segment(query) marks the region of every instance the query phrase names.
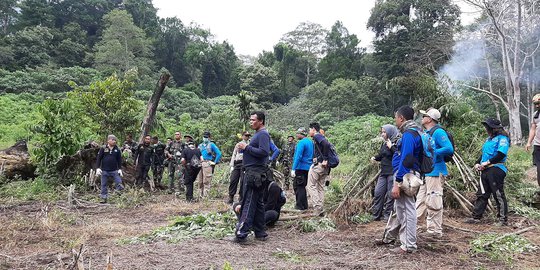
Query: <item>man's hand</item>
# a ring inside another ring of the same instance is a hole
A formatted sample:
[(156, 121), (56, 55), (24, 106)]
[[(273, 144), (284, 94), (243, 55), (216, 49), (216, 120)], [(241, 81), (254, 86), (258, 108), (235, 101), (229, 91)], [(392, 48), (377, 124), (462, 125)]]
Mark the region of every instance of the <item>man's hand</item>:
[(324, 161), (320, 164), (325, 168), (326, 168), (328, 164), (328, 161), (326, 160), (322, 160)]
[(241, 206), (240, 204), (236, 206), (234, 210), (237, 214), (240, 214)]
[(103, 171), (99, 168), (97, 168), (96, 171), (96, 176), (101, 176), (102, 172)]
[(527, 143), (526, 147), (525, 145), (525, 149), (528, 153), (530, 151), (531, 145), (530, 143)]
[(291, 177), (294, 177), (292, 178), (296, 177), (295, 170), (291, 170), (291, 174), (290, 172)]
[(477, 171), (481, 171), (485, 168), (483, 166), (479, 164), (475, 164), (474, 167)]
[(239, 142), (236, 146), (238, 148), (242, 150), (246, 150), (245, 149), (247, 146), (247, 144), (243, 142)]
[(396, 184), (395, 183), (392, 189), (392, 196), (395, 200), (396, 199), (400, 198), (400, 189), (398, 185)]
[(120, 170), (119, 168), (118, 173), (120, 176), (121, 177), (123, 177), (123, 173), (121, 169)]

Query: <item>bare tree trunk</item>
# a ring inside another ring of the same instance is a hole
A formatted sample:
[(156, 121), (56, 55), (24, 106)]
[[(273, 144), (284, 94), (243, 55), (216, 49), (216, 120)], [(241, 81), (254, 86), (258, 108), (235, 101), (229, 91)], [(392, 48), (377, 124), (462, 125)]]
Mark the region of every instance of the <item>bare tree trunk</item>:
[(162, 71), (160, 78), (157, 83), (154, 91), (151, 97), (148, 102), (147, 107), (147, 111), (141, 127), (141, 134), (139, 139), (139, 143), (142, 143), (144, 138), (150, 131), (151, 127), (154, 122), (157, 109), (160, 99), (169, 80), (171, 75), (168, 71)]
[[(495, 94), (493, 90), (492, 77), (491, 69), (487, 53), (484, 45), (483, 50), (484, 48), (484, 53), (487, 71), (488, 73), (488, 81), (489, 91), (494, 94)], [(496, 99), (493, 95), (489, 95), (490, 98), (495, 107), (496, 112), (496, 116), (499, 121), (501, 118), (499, 105)]]

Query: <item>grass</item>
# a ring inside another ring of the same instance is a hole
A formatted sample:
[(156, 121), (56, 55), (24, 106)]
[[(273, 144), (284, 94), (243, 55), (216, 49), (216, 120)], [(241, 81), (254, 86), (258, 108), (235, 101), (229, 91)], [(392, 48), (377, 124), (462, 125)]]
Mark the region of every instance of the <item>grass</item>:
[(272, 253), (272, 256), (277, 258), (282, 259), (286, 261), (296, 263), (300, 263), (304, 260), (305, 260), (302, 256), (298, 254), (293, 251), (285, 251), (278, 248), (277, 251)]
[(358, 224), (365, 224), (369, 223), (373, 221), (373, 217), (372, 214), (368, 213), (361, 213), (363, 214), (358, 214), (353, 216), (350, 218), (351, 222)]
[(309, 233), (310, 232), (323, 231), (327, 231), (332, 232), (336, 231), (336, 226), (334, 222), (330, 219), (328, 218), (322, 218), (318, 219), (314, 218), (315, 219), (303, 220), (299, 221), (298, 226), (301, 232)]
[(0, 186), (0, 202), (5, 203), (16, 201), (46, 201), (46, 202), (59, 200), (61, 197), (61, 193), (58, 188), (48, 183), (41, 178), (37, 178), (34, 180), (21, 181), (21, 180), (10, 182), (4, 185)]

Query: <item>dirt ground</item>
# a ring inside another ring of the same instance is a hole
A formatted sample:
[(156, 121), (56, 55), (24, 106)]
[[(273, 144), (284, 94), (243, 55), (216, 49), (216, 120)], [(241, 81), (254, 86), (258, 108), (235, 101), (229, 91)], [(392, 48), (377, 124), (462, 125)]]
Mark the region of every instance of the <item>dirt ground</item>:
[[(92, 204), (85, 208), (69, 209), (64, 202), (51, 203), (29, 202), (0, 207), (0, 269), (67, 269), (73, 261), (72, 248), (76, 254), (83, 243), (83, 258), (85, 269), (106, 269), (108, 254), (112, 254), (113, 269), (222, 269), (227, 262), (235, 269), (511, 269), (540, 269), (539, 252), (517, 255), (511, 263), (492, 261), (486, 257), (474, 257), (468, 252), (470, 240), (479, 234), (446, 228), (444, 239), (430, 240), (419, 234), (418, 241), (419, 252), (406, 255), (392, 254), (389, 247), (375, 245), (374, 240), (383, 234), (384, 222), (374, 222), (364, 225), (341, 226), (337, 232), (324, 232), (302, 233), (296, 228), (279, 221), (277, 226), (269, 230), (269, 239), (265, 242), (251, 240), (245, 245), (239, 245), (224, 239), (194, 239), (174, 244), (159, 242), (148, 244), (119, 244), (118, 240), (141, 235), (161, 226), (167, 225), (171, 216), (212, 211), (228, 211), (228, 206), (220, 200), (189, 204), (171, 195), (155, 193), (153, 201), (142, 206), (121, 209), (113, 205)], [(509, 227), (497, 228), (489, 224), (468, 225), (460, 222), (463, 217), (447, 215), (444, 222), (453, 226), (480, 232), (510, 232), (532, 225), (531, 221), (516, 216), (511, 218)], [(540, 246), (539, 228), (522, 234), (534, 244)]]

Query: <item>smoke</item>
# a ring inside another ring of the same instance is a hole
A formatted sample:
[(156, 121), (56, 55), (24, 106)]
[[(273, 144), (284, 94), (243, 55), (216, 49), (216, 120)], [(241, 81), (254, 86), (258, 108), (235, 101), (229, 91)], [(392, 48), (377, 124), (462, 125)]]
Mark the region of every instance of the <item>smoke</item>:
[(446, 77), (453, 81), (468, 81), (472, 79), (483, 78), (487, 77), (487, 74), (485, 58), (484, 40), (480, 37), (476, 36), (469, 36), (461, 39), (454, 45), (453, 49), (454, 53), (451, 57), (450, 61), (440, 68), (439, 72), (440, 76)]

